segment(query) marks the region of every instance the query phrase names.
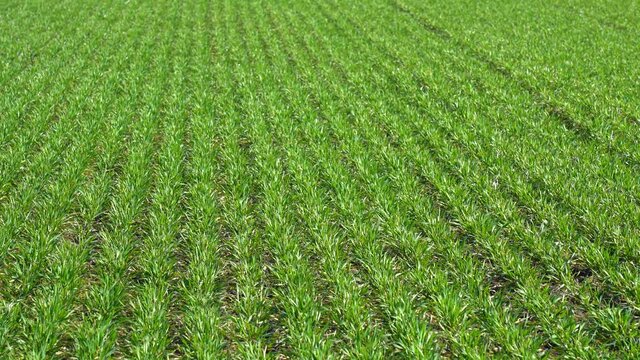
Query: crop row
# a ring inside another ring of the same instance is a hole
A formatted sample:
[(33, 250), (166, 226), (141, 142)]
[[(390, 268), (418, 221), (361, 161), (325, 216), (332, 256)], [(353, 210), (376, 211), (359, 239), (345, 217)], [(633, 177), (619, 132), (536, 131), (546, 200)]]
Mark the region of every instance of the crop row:
[[(49, 7), (35, 1), (2, 4), (0, 43), (7, 58), (1, 65), (0, 186), (0, 352), (11, 358), (364, 358), (513, 357), (634, 358), (640, 354), (639, 192), (636, 171), (640, 159), (636, 145), (634, 72), (625, 78), (620, 71), (638, 62), (629, 56), (634, 16), (585, 0), (554, 4), (539, 1), (494, 5), (468, 1), (424, 3), (412, 0), (236, 2), (61, 2)], [(589, 63), (574, 54), (598, 55), (606, 44), (610, 52)], [(582, 9), (572, 26), (558, 19), (573, 13)], [(584, 34), (597, 30), (599, 35), (587, 43)], [(30, 31), (8, 35), (29, 23)]]

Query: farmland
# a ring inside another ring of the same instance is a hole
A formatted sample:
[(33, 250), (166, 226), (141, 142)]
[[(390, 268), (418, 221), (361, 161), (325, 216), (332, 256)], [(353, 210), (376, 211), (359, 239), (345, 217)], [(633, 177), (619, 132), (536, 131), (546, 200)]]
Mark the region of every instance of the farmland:
[(579, 359), (640, 358), (640, 8), (631, 0), (514, 1), (306, 0), (69, 1), (0, 1), (0, 359), (196, 358), (201, 359), (295, 359), (566, 358)]

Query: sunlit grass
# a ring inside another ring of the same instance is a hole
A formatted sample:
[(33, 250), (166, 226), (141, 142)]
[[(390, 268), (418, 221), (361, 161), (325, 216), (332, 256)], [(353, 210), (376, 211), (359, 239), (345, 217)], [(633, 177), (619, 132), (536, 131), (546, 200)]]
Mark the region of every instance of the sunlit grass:
[(388, 0), (344, 1), (197, 1), (61, 2), (53, 5), (38, 0), (0, 4), (0, 115), (0, 353), (7, 358), (122, 358), (413, 359), (436, 358), (640, 358), (640, 232), (638, 59), (633, 52), (638, 14), (586, 0), (563, 3)]

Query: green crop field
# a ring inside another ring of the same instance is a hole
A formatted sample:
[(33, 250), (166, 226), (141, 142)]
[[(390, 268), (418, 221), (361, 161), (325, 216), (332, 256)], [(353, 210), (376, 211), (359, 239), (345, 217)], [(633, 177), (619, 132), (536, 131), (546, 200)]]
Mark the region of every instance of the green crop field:
[(640, 3), (636, 0), (480, 0), (286, 0), (84, 1), (0, 0), (0, 359), (225, 359), (363, 359), (500, 358), (640, 359)]

